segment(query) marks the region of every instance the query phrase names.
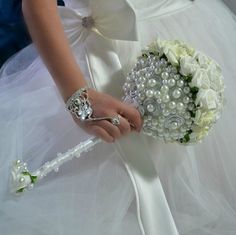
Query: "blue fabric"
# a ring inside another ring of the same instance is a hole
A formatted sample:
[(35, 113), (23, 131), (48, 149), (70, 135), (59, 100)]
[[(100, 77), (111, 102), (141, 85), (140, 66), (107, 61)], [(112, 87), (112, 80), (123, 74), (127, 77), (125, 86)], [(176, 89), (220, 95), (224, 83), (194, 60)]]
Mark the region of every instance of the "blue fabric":
[[(31, 39), (26, 28), (23, 17), (21, 5), (22, 0), (0, 0), (0, 68), (4, 62), (11, 56), (17, 52), (31, 43)], [(57, 0), (59, 6), (64, 6), (63, 0)]]

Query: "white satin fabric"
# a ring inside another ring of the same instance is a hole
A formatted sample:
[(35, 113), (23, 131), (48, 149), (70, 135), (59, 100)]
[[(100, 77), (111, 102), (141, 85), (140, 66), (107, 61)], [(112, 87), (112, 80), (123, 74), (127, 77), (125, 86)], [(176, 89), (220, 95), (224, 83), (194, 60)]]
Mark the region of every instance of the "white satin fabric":
[[(22, 197), (15, 198), (10, 196), (8, 189), (8, 182), (10, 165), (13, 160), (20, 158), (29, 163), (29, 168), (34, 169), (54, 157), (57, 152), (63, 152), (90, 136), (79, 129), (65, 110), (63, 102), (49, 74), (32, 47), (27, 48), (8, 61), (1, 70), (0, 89), (0, 125), (1, 129), (0, 148), (0, 228), (4, 235), (20, 234), (69, 234), (90, 235), (94, 234), (165, 235), (180, 234), (197, 235), (232, 235), (236, 233), (235, 182), (235, 152), (234, 137), (235, 129), (234, 120), (236, 104), (234, 97), (235, 82), (232, 75), (236, 73), (234, 62), (235, 49), (233, 45), (236, 40), (236, 23), (231, 13), (220, 1), (198, 0), (194, 2), (178, 0), (145, 0), (113, 1), (97, 0), (91, 1), (67, 0), (67, 6), (72, 9), (60, 8), (62, 19), (76, 58), (88, 82), (99, 90), (107, 92), (119, 98), (121, 97), (121, 88), (126, 72), (132, 65), (141, 48), (158, 36), (162, 38), (179, 38), (192, 44), (217, 60), (222, 65), (228, 87), (228, 104), (224, 116), (212, 134), (200, 145), (187, 148), (175, 145), (168, 145), (158, 142), (142, 135), (133, 134), (121, 140), (115, 145), (101, 144), (92, 151), (62, 167), (60, 173), (53, 173), (33, 190)], [(94, 17), (96, 29), (90, 30), (81, 27), (82, 17), (90, 15)], [(171, 213), (173, 214), (178, 230), (175, 225)]]

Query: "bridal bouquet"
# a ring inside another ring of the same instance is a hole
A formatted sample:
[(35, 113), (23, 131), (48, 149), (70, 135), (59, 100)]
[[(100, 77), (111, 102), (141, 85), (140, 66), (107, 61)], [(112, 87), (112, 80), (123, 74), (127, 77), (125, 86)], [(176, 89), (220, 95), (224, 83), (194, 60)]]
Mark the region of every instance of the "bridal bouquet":
[(136, 105), (144, 119), (143, 132), (153, 137), (158, 137), (167, 142), (175, 142), (183, 144), (196, 143), (200, 141), (206, 136), (213, 125), (219, 119), (224, 103), (224, 86), (222, 73), (218, 64), (213, 60), (195, 49), (180, 41), (166, 41), (156, 40), (142, 52), (142, 54), (138, 59), (134, 67), (127, 77), (123, 88), (125, 92), (125, 100)]
[[(137, 62), (132, 70), (128, 75), (125, 83), (123, 87), (125, 95), (124, 100), (135, 105), (140, 112), (143, 118), (143, 132), (150, 136), (160, 138), (166, 142), (176, 142), (182, 144), (196, 143), (202, 140), (220, 117), (224, 102), (224, 88), (223, 77), (219, 65), (214, 61), (208, 57), (182, 42), (178, 41), (166, 41), (156, 40), (142, 52), (142, 56), (138, 57)], [(19, 193), (31, 188), (40, 180), (52, 171), (57, 171), (61, 165), (75, 157), (80, 157), (81, 153), (91, 150), (90, 149), (102, 140), (93, 138), (81, 143), (63, 154), (59, 153), (55, 159), (50, 162), (48, 162), (32, 173), (27, 169), (27, 164), (19, 160), (13, 163), (11, 174), (11, 191)]]

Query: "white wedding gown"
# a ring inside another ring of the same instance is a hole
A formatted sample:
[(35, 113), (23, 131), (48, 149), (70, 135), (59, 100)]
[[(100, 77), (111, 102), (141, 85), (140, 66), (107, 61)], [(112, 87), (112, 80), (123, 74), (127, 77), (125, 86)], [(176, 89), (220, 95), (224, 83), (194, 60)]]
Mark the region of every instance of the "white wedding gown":
[[(30, 191), (17, 197), (9, 193), (9, 185), (10, 167), (13, 160), (20, 159), (27, 162), (30, 169), (34, 170), (47, 161), (53, 159), (58, 152), (63, 152), (89, 138), (73, 121), (70, 115), (64, 108), (64, 104), (54, 83), (33, 46), (28, 47), (10, 59), (3, 67), (0, 72), (0, 234), (5, 235), (95, 235), (236, 235), (236, 147), (234, 140), (236, 129), (234, 118), (236, 116), (235, 81), (236, 68), (235, 64), (236, 18), (220, 0), (144, 0), (90, 0), (67, 0), (67, 8), (59, 9), (68, 36), (79, 64), (88, 82), (99, 90), (105, 91), (121, 99), (122, 93), (121, 88), (125, 74), (131, 66), (140, 49), (156, 38), (184, 40), (213, 58), (221, 64), (225, 78), (227, 104), (222, 117), (208, 137), (199, 145), (186, 147), (159, 142), (143, 135), (133, 134), (124, 138), (113, 145), (101, 143), (89, 152), (61, 167), (58, 173), (53, 172)], [(105, 37), (85, 29), (81, 25), (81, 16), (89, 13), (94, 17), (98, 28)]]

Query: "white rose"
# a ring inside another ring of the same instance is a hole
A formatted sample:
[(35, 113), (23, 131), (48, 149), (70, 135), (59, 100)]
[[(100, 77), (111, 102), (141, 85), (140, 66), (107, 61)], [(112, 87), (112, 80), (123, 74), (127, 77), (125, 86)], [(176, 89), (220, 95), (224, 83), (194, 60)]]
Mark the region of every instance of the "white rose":
[(211, 84), (210, 80), (209, 79), (207, 71), (203, 69), (199, 69), (194, 72), (193, 78), (190, 84), (191, 87), (195, 87), (193, 86), (200, 88), (209, 89)]
[(218, 105), (218, 99), (217, 94), (214, 90), (210, 89), (206, 90), (207, 89), (200, 89), (198, 93), (197, 94), (196, 104), (202, 104), (202, 108), (209, 109), (216, 109)]
[(201, 116), (202, 113), (200, 109), (196, 111), (196, 115), (194, 119), (194, 123), (197, 124), (199, 123)]
[(198, 65), (199, 64), (201, 68), (207, 68), (211, 62), (211, 59), (204, 54), (198, 51), (197, 51), (194, 56), (194, 58), (198, 61)]
[(179, 64), (178, 59), (178, 58), (175, 53), (171, 48), (167, 47), (164, 48), (164, 53), (168, 59), (169, 62), (173, 65), (177, 65)]
[(210, 87), (214, 90), (218, 92), (222, 92), (224, 89), (223, 77), (221, 73), (220, 74), (217, 70), (211, 69), (208, 71), (208, 75), (211, 83)]
[(182, 75), (187, 76), (192, 74), (199, 69), (199, 67), (195, 59), (189, 56), (187, 56), (180, 59), (180, 71)]

